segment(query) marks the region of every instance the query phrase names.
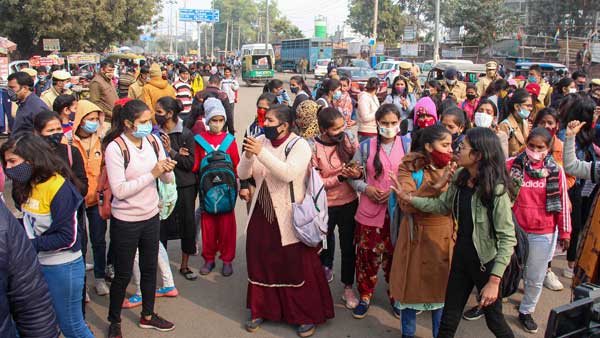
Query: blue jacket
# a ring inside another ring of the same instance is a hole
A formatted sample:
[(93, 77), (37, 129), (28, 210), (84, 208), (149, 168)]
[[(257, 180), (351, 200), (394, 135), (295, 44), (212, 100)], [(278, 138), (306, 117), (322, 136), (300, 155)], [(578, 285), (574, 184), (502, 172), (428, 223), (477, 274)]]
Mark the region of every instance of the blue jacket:
[(17, 329), (21, 338), (31, 337), (42, 338), (51, 338), (58, 337), (58, 326), (47, 284), (41, 271), (36, 252), (26, 235), (22, 225), (16, 220), (4, 203), (0, 200), (0, 337), (15, 337)]
[(39, 113), (45, 110), (51, 110), (40, 98), (33, 93), (32, 93), (22, 102), (18, 103), (18, 107), (14, 124), (11, 136), (14, 136), (21, 132), (26, 131), (34, 131), (33, 121), (35, 116)]

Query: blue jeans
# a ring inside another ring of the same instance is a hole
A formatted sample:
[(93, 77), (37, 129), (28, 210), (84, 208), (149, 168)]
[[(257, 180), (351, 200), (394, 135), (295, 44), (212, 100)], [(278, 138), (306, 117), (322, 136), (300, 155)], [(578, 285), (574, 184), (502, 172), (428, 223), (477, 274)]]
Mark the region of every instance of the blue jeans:
[(86, 325), (83, 317), (82, 308), (82, 296), (84, 284), (85, 267), (83, 258), (79, 257), (73, 261), (67, 263), (56, 265), (41, 265), (42, 272), (48, 285), (59, 324), (60, 330), (65, 338), (93, 338), (94, 336)]
[[(408, 336), (416, 336), (416, 310), (410, 309), (403, 309), (401, 316), (401, 324), (402, 334)], [(439, 331), (443, 309), (442, 308), (435, 310), (431, 311), (432, 317), (432, 331), (433, 337), (437, 337)]]
[[(93, 253), (94, 267), (94, 278), (99, 279), (104, 278), (106, 274), (105, 270), (107, 261), (106, 242), (107, 221), (100, 217), (97, 204), (86, 209), (86, 212), (89, 224), (89, 234)], [(110, 255), (110, 249), (109, 251), (109, 257)], [(110, 257), (109, 262), (110, 264)]]

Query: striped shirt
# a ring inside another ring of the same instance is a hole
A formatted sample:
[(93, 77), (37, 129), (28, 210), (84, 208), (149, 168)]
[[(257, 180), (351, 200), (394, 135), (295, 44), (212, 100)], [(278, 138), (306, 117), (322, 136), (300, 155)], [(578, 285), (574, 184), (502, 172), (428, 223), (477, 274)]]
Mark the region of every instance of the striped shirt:
[(190, 112), (193, 98), (191, 84), (188, 80), (187, 82), (180, 80), (178, 80), (173, 83), (173, 86), (176, 92), (176, 98), (180, 100), (183, 105), (183, 110), (180, 112), (185, 114)]

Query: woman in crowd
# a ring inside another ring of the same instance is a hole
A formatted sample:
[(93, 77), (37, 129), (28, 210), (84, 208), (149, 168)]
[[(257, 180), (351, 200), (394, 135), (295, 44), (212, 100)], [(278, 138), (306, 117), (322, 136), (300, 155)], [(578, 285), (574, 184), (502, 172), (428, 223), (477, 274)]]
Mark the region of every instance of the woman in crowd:
[(533, 109), (533, 103), (531, 95), (524, 89), (517, 89), (507, 101), (507, 112), (508, 116), (499, 123), (498, 128), (508, 136), (508, 156), (513, 157), (522, 152), (526, 145), (526, 141), (529, 131), (529, 123), (528, 119)]
[(487, 325), (496, 337), (515, 337), (502, 312), (502, 301), (499, 297), (501, 279), (513, 253), (516, 241), (511, 209), (512, 205), (511, 198), (514, 194), (511, 179), (506, 169), (505, 162), (498, 139), (492, 130), (485, 128), (473, 128), (468, 131), (457, 156), (457, 165), (461, 167), (454, 176), (447, 191), (436, 198), (418, 197), (407, 193), (396, 179), (392, 188), (400, 202), (409, 204), (423, 212), (445, 215), (452, 212), (458, 230), (446, 292), (444, 306), (438, 338), (454, 337), (459, 324), (462, 312), (474, 286), (478, 289), (480, 296), (479, 304), (484, 310)]
[(441, 111), (441, 106), (442, 102), (446, 99), (446, 93), (444, 92), (444, 88), (440, 82), (436, 80), (431, 80), (426, 82), (424, 86), (424, 90), (421, 98), (426, 97), (430, 97), (436, 105), (437, 109)]
[(480, 100), (478, 97), (476, 85), (472, 83), (468, 83), (466, 89), (466, 99), (459, 103), (459, 107), (467, 114), (467, 118), (469, 122), (472, 122), (474, 113), (475, 112)]
[[(173, 170), (177, 162), (166, 158), (164, 149), (160, 140), (151, 134), (152, 128), (152, 113), (146, 104), (139, 100), (131, 100), (118, 109), (117, 119), (113, 119), (113, 127), (103, 140), (107, 174), (113, 197), (111, 204), (110, 237), (114, 253), (115, 276), (110, 291), (109, 320), (110, 324), (108, 338), (121, 337), (121, 310), (127, 286), (131, 278), (135, 254), (139, 248), (141, 276), (141, 291), (143, 300), (141, 316), (139, 323), (140, 328), (152, 328), (161, 331), (169, 331), (174, 329), (174, 324), (157, 315), (154, 310), (157, 262), (160, 232), (159, 209), (159, 198), (156, 186), (156, 178), (168, 183), (174, 180)], [(124, 148), (129, 153), (129, 161), (125, 167)]]
[(62, 129), (68, 143), (71, 144), (73, 135), (73, 124), (74, 116), (77, 110), (78, 102), (74, 95), (68, 94), (60, 94), (54, 101), (52, 109), (55, 112), (59, 114), (61, 122)]
[(413, 114), (414, 114), (413, 121), (417, 129), (423, 129), (433, 125), (437, 123), (438, 117), (437, 112), (437, 108), (433, 100), (429, 97), (423, 97), (416, 103)]
[(299, 105), (295, 113), (295, 121), (298, 131), (298, 135), (306, 139), (316, 137), (319, 133), (319, 128), (318, 121), (317, 117), (319, 109), (327, 109), (319, 107), (318, 103), (311, 100), (307, 100)]
[(355, 102), (352, 98), (350, 94), (351, 86), (351, 80), (347, 77), (344, 76), (339, 79), (341, 86), (341, 97), (333, 102), (336, 109), (337, 109), (343, 114), (345, 122), (347, 127), (352, 127), (357, 124), (354, 119), (355, 109)]
[(530, 333), (538, 332), (538, 327), (532, 316), (542, 291), (544, 279), (547, 271), (547, 265), (551, 261), (557, 241), (557, 236), (563, 249), (567, 250), (569, 246), (570, 232), (570, 214), (566, 178), (562, 168), (554, 159), (550, 152), (551, 148), (552, 136), (545, 127), (537, 127), (532, 130), (527, 139), (527, 149), (508, 161), (506, 165), (514, 182), (518, 183), (517, 197), (512, 209), (519, 226), (526, 232), (529, 246), (529, 252), (523, 277), (524, 283), (524, 296), (519, 308), (519, 320), (525, 330)]
[(285, 91), (283, 82), (278, 79), (271, 79), (263, 88), (263, 93), (269, 92), (277, 95), (278, 100), (279, 104), (290, 105), (292, 102), (290, 98), (288, 93)]
[(248, 269), (248, 285), (247, 304), (252, 316), (245, 326), (249, 332), (256, 332), (264, 320), (281, 321), (295, 325), (299, 336), (308, 337), (314, 334), (317, 324), (321, 324), (334, 316), (333, 301), (316, 248), (308, 247), (297, 239), (293, 232), (290, 187), (293, 186), (294, 200), (301, 200), (305, 194), (304, 178), (311, 160), (311, 150), (306, 141), (291, 132), (292, 121), (292, 111), (286, 105), (275, 105), (270, 108), (266, 115), (264, 135), (257, 138), (246, 137), (244, 141), (243, 154), (237, 170), (241, 179), (255, 178), (258, 192), (253, 198), (248, 225), (246, 243), (246, 253)]
[[(401, 120), (407, 120), (414, 107), (416, 103), (416, 98), (414, 93), (409, 93), (409, 86), (408, 79), (403, 76), (398, 76), (393, 80), (393, 85), (391, 90), (391, 94), (387, 95), (384, 103), (391, 103), (395, 105), (398, 109), (401, 115)], [(408, 131), (412, 131), (412, 126), (409, 126)]]
[(335, 79), (326, 79), (321, 85), (317, 91), (317, 96), (318, 98), (316, 102), (319, 107), (334, 107), (334, 100), (341, 98), (342, 94), (341, 89), (341, 85), (339, 81)]
[[(437, 215), (419, 211), (406, 202), (401, 202), (400, 207), (403, 213), (395, 249), (390, 281), (390, 292), (402, 310), (401, 318), (402, 336), (407, 338), (416, 336), (416, 311), (432, 311), (432, 333), (435, 338), (439, 329), (450, 266), (452, 254), (454, 225), (451, 214)], [(448, 176), (452, 176), (454, 169), (449, 165), (453, 155), (451, 132), (439, 124), (421, 130), (413, 134), (411, 152), (404, 156), (398, 172), (398, 180), (403, 190), (415, 196), (426, 197), (437, 197), (447, 189)]]
[(456, 153), (459, 146), (464, 138), (464, 135), (470, 124), (465, 115), (464, 111), (454, 106), (452, 106), (444, 111), (440, 119), (440, 123), (451, 133), (452, 137), (452, 150)]
[(495, 132), (499, 139), (501, 146), (503, 152), (506, 158), (508, 155), (508, 135), (498, 128), (498, 110), (495, 104), (490, 100), (483, 97), (479, 102), (474, 115), (473, 122), (475, 127), (491, 128)]
[(344, 285), (344, 292), (342, 297), (348, 309), (353, 309), (359, 304), (353, 289), (356, 258), (354, 241), (355, 227), (354, 216), (358, 206), (358, 196), (348, 182), (345, 170), (358, 148), (358, 143), (353, 133), (346, 129), (343, 116), (336, 108), (324, 108), (319, 112), (318, 121), (321, 134), (312, 140), (313, 146), (312, 163), (313, 167), (319, 168), (319, 172), (322, 178), (328, 199), (328, 213), (329, 217), (327, 239), (327, 248), (319, 254), (324, 268), (326, 279), (330, 282), (334, 279), (333, 264), (335, 249), (335, 228), (338, 227), (340, 248), (342, 253), (341, 260), (341, 280)]
[[(390, 175), (396, 176), (400, 164), (405, 152), (401, 136), (399, 136), (400, 122), (400, 113), (394, 104), (384, 104), (377, 110), (375, 117), (378, 135), (362, 143), (360, 149), (354, 156), (353, 161), (359, 163), (350, 169), (348, 176), (355, 179), (350, 182), (354, 189), (362, 195), (355, 217), (357, 223), (356, 236), (357, 253), (356, 268), (357, 287), (360, 294), (360, 302), (353, 312), (353, 318), (363, 319), (367, 314), (377, 281), (377, 275), (380, 268), (384, 271), (385, 280), (388, 284), (393, 255), (393, 248), (390, 237), (390, 217), (387, 211), (387, 207), (391, 184)], [(389, 297), (395, 317), (400, 317), (400, 309), (395, 304), (393, 297)], [(365, 172), (361, 174), (360, 167), (365, 168)]]
[[(12, 180), (15, 203), (23, 213), (23, 224), (33, 247), (38, 253), (38, 258), (49, 289), (61, 331), (65, 338), (93, 338), (94, 336), (86, 325), (83, 316), (82, 308), (85, 268), (85, 264), (82, 255), (81, 238), (78, 234), (78, 223), (77, 210), (82, 202), (81, 195), (73, 182), (79, 183), (77, 178), (73, 175), (66, 162), (59, 160), (48, 143), (31, 133), (25, 133), (10, 139), (0, 147), (0, 157), (6, 176)], [(59, 119), (56, 118), (57, 128), (60, 129)]]
[(551, 99), (551, 107), (557, 109), (564, 98), (569, 94), (573, 94), (577, 93), (577, 90), (575, 82), (572, 78), (568, 77), (564, 77), (555, 84), (552, 92)]
[(509, 81), (507, 81), (504, 79), (500, 78), (491, 83), (486, 90), (482, 98), (486, 98), (493, 102), (496, 106), (498, 110), (499, 115), (503, 120), (507, 110), (504, 109), (510, 87)]
[(367, 139), (378, 136), (377, 128), (376, 116), (375, 116), (380, 104), (377, 94), (380, 84), (380, 79), (373, 77), (368, 79), (364, 90), (359, 94), (358, 99), (357, 120), (358, 118), (358, 133), (359, 141), (361, 142)]
[(295, 98), (292, 107), (293, 111), (295, 111), (300, 103), (306, 100), (312, 99), (310, 90), (306, 84), (302, 76), (298, 75), (290, 77), (290, 90), (292, 94), (295, 94)]
[(191, 131), (183, 126), (183, 120), (179, 118), (179, 114), (183, 109), (183, 104), (179, 101), (168, 96), (159, 99), (155, 108), (155, 120), (160, 128), (163, 145), (170, 158), (178, 162), (174, 170), (177, 187), (177, 200), (175, 208), (169, 217), (161, 223), (161, 241), (166, 249), (169, 235), (169, 227), (178, 229), (181, 240), (181, 248), (182, 254), (179, 272), (188, 280), (194, 280), (198, 277), (188, 266), (189, 256), (196, 252), (196, 231), (197, 225), (194, 221), (195, 200), (197, 195), (197, 188), (196, 177), (192, 170), (194, 163), (194, 155), (195, 147), (194, 136)]

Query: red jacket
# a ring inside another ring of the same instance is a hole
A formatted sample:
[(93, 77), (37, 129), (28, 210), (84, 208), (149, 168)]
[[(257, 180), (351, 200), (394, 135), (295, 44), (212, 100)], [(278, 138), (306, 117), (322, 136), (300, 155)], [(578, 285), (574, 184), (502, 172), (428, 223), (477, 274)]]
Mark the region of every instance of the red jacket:
[[(558, 226), (559, 239), (566, 239), (570, 238), (571, 228), (570, 207), (566, 177), (563, 170), (559, 165), (559, 187), (562, 207), (561, 212), (549, 214), (546, 210), (546, 179), (536, 179), (531, 177), (524, 171), (524, 181), (512, 209), (515, 216), (519, 224), (525, 232), (536, 234), (550, 234), (554, 232)], [(507, 160), (506, 164), (509, 173), (515, 159), (513, 158)], [(543, 165), (543, 161), (533, 165), (534, 169), (539, 169)]]
[[(208, 143), (217, 148), (222, 143), (228, 133), (222, 132), (219, 134), (214, 134), (205, 130), (204, 132), (199, 133)], [(226, 153), (230, 155), (232, 161), (233, 167), (234, 172), (237, 178), (237, 167), (240, 160), (238, 149), (235, 139), (226, 152)], [(195, 159), (194, 166), (192, 170), (194, 172), (198, 172), (200, 168), (200, 164), (202, 160), (206, 153), (202, 147), (196, 142), (195, 153)]]

